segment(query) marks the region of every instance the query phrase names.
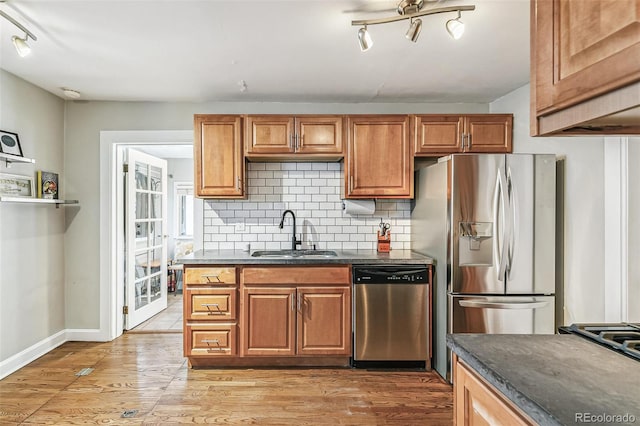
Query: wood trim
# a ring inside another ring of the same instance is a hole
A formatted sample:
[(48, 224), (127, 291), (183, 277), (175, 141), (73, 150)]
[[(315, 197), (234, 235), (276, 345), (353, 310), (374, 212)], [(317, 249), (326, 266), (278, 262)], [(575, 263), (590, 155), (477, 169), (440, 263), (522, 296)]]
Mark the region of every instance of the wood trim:
[(341, 367), (348, 368), (350, 365), (350, 358), (342, 356), (328, 357), (317, 356), (275, 357), (257, 357), (225, 358), (225, 359), (205, 357), (191, 356), (188, 361), (193, 368), (210, 367), (217, 367), (221, 368), (230, 367), (282, 367), (287, 366), (296, 367)]
[(341, 284), (350, 285), (351, 280), (350, 267), (346, 265), (344, 266), (317, 266), (300, 266), (244, 267), (242, 270), (242, 282), (246, 285), (299, 285), (310, 284), (317, 285), (322, 284), (337, 285)]

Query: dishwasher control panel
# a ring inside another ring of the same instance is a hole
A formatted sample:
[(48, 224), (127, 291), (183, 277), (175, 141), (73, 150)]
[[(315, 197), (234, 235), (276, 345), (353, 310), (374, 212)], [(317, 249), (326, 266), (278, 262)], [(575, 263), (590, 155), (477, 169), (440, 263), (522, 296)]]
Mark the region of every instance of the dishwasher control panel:
[(403, 284), (428, 284), (428, 268), (424, 265), (369, 265), (365, 266), (353, 266), (353, 280), (354, 284), (390, 284), (394, 283)]

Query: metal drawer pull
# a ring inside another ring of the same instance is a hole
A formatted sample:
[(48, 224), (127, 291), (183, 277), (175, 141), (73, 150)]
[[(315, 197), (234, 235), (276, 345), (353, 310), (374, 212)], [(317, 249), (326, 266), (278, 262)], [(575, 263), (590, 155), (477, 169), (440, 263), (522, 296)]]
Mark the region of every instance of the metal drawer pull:
[(302, 295), (300, 294), (298, 294), (298, 312), (302, 312)]
[[(221, 313), (222, 312), (219, 306), (219, 304), (215, 303), (205, 303), (201, 304), (202, 307), (206, 307), (210, 315), (217, 313)], [(211, 311), (210, 307), (215, 307), (217, 311), (218, 312)]]
[[(225, 349), (221, 347), (218, 339), (206, 340), (208, 339), (204, 339), (200, 342), (208, 344), (206, 345), (209, 346), (208, 350), (217, 350), (221, 351)], [(211, 347), (210, 348), (209, 343), (214, 343), (218, 346), (216, 347)]]
[(217, 283), (224, 283), (224, 282), (220, 280), (219, 276), (215, 274), (211, 274), (209, 275), (201, 275), (203, 276), (201, 277), (206, 279), (208, 283), (215, 282), (210, 279), (211, 278), (215, 278), (217, 281)]

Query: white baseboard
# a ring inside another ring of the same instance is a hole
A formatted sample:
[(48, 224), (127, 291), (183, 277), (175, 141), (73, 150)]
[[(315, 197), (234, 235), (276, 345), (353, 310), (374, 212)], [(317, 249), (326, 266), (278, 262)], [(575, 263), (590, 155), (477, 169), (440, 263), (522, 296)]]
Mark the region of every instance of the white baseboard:
[(18, 353), (0, 362), (0, 379), (2, 379), (66, 342), (71, 341), (90, 341), (103, 342), (112, 340), (98, 329), (64, 329), (40, 341)]
[(12, 373), (64, 343), (67, 341), (66, 336), (66, 330), (62, 330), (47, 338), (46, 338), (24, 350), (0, 362), (0, 380)]
[(66, 329), (66, 341), (80, 341), (103, 342), (109, 341), (113, 339), (111, 339), (103, 333), (102, 333), (100, 329)]

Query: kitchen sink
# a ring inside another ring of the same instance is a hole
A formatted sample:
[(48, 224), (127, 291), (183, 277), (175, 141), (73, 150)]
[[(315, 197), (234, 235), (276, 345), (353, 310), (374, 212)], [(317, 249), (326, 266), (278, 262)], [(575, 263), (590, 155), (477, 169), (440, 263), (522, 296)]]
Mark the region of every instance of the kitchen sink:
[(313, 257), (321, 257), (328, 258), (337, 256), (337, 252), (330, 250), (265, 250), (263, 251), (256, 251), (251, 254), (252, 257), (288, 258)]

